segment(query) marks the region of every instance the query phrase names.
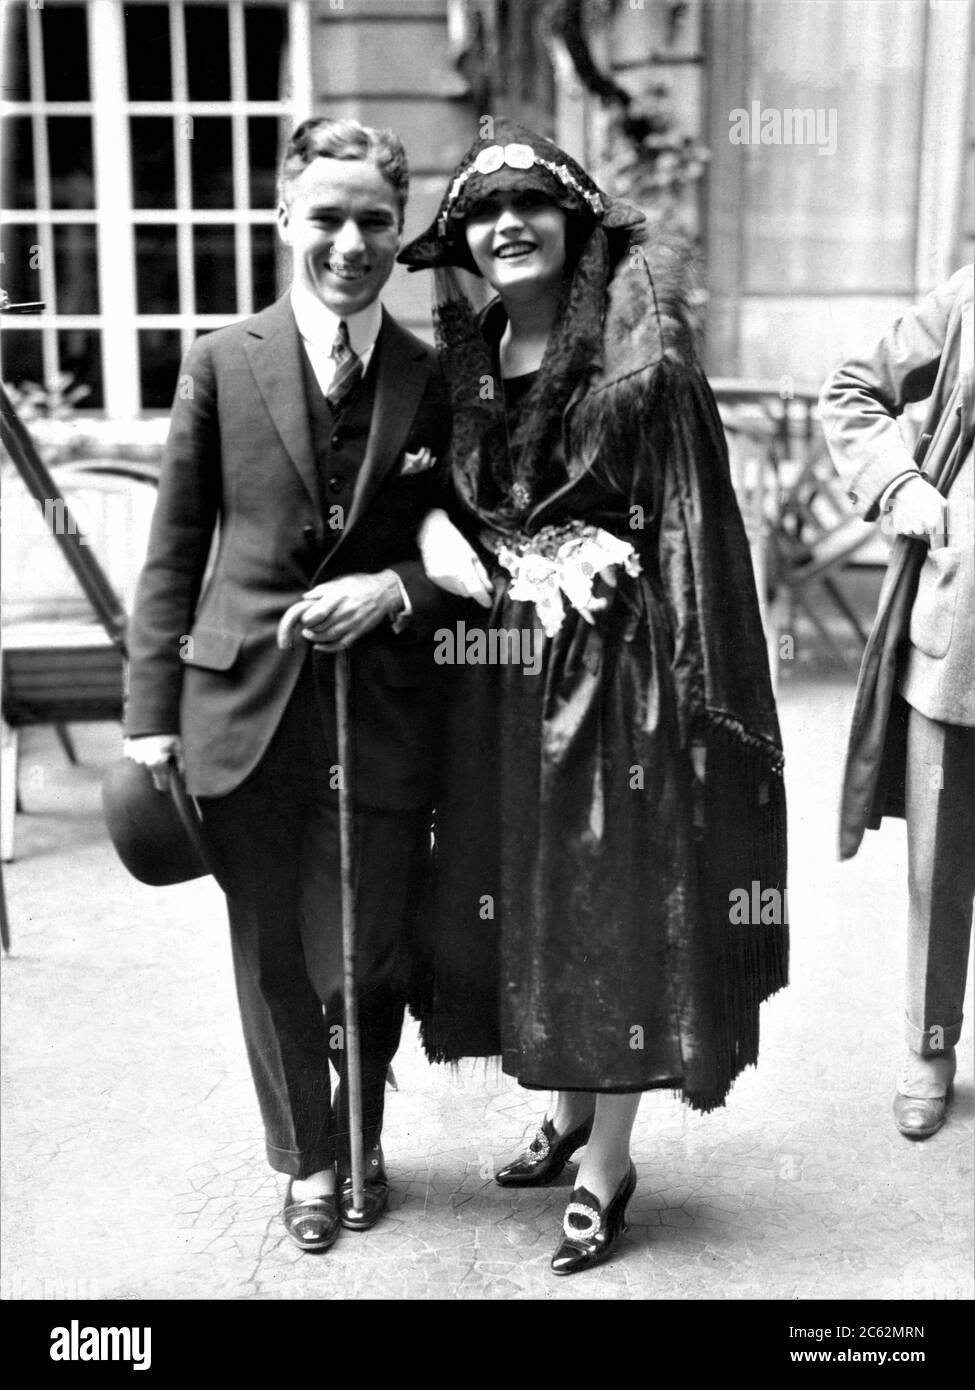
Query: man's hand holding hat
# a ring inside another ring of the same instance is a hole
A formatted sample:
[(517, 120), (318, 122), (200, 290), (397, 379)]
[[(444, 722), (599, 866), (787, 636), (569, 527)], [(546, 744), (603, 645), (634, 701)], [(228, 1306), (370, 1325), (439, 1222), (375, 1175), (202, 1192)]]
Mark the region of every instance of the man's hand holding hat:
[(167, 734), (124, 738), (123, 743), (123, 756), (148, 768), (158, 791), (168, 791), (170, 767), (174, 761), (180, 771), (184, 770), (181, 738), (175, 734)]

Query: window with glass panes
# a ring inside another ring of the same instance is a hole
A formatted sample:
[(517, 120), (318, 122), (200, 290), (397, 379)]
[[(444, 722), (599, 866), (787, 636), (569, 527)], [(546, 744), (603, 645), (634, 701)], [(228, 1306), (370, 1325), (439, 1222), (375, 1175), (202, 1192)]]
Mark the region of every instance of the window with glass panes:
[(204, 3), (199, 0), (135, 3), (112, 0), (15, 0), (0, 7), (3, 48), (2, 150), (4, 174), (0, 283), (12, 300), (44, 300), (46, 310), (39, 317), (4, 316), (2, 372), (6, 382), (50, 382), (63, 372), (90, 390), (83, 405), (119, 417), (170, 406), (182, 355), (197, 334), (263, 307), (276, 295), (275, 175), (281, 142), (311, 108), (309, 1)]

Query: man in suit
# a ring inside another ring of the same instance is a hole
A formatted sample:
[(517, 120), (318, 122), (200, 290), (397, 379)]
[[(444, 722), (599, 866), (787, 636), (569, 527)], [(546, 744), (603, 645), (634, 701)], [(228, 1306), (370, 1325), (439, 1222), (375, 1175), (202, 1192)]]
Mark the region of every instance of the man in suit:
[[(903, 1136), (926, 1139), (945, 1123), (960, 1036), (975, 894), (975, 468), (972, 445), (975, 429), (975, 324), (973, 320), (973, 268), (969, 265), (903, 315), (867, 354), (844, 363), (827, 381), (819, 401), (824, 430), (834, 462), (859, 513), (869, 520), (881, 515), (897, 542), (861, 673), (844, 788), (842, 854), (854, 854), (865, 825), (876, 826), (884, 813), (906, 815), (909, 869), (908, 948), (906, 1004), (907, 1055), (894, 1103), (895, 1122)], [(912, 456), (895, 422), (908, 402), (930, 401), (918, 451)]]
[[(262, 313), (196, 340), (181, 369), (149, 546), (132, 619), (126, 751), (164, 784), (170, 760), (177, 760), (198, 803), (228, 901), (235, 977), (247, 1051), (264, 1123), (269, 1163), (290, 1178), (283, 1214), (288, 1233), (303, 1250), (327, 1250), (342, 1226), (371, 1227), (386, 1206), (387, 1186), (381, 1142), (385, 1077), (401, 1033), (409, 926), (427, 863), (434, 693), (433, 635), (445, 596), (426, 579), (416, 544), (417, 527), (431, 504), (432, 462), (445, 453), (448, 407), (434, 351), (397, 324), (378, 302), (399, 245), (408, 186), (406, 156), (396, 136), (345, 120), (316, 119), (295, 130), (281, 166), (278, 221), (294, 265), (291, 292)], [(333, 653), (350, 649), (358, 923), (357, 982), (361, 1031), (366, 1188), (364, 1211), (352, 1206), (345, 1067), (337, 787), (350, 770), (337, 765)], [(289, 609), (285, 642), (276, 641), (279, 624)], [(329, 1063), (340, 1079), (332, 1098)]]

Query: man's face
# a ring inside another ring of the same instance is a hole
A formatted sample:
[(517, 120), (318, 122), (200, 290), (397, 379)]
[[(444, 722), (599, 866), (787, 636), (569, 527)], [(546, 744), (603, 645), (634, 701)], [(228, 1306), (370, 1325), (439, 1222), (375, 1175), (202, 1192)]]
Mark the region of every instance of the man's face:
[(372, 161), (318, 157), (288, 187), (288, 202), (278, 206), (278, 226), (283, 241), (292, 248), (294, 280), (318, 297), (334, 313), (344, 318), (368, 306), (379, 294), (390, 275), (400, 242), (400, 210), (395, 190)]

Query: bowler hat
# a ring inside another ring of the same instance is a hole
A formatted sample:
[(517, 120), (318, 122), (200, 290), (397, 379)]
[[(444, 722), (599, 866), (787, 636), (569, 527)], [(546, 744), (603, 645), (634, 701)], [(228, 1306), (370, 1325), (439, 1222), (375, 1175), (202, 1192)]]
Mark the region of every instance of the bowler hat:
[(158, 791), (147, 767), (124, 756), (110, 767), (102, 782), (103, 813), (111, 840), (123, 864), (134, 877), (143, 883), (160, 886), (186, 882), (210, 873), (220, 881), (213, 848), (205, 839), (202, 823), (177, 769), (172, 766), (169, 771), (169, 791)]

